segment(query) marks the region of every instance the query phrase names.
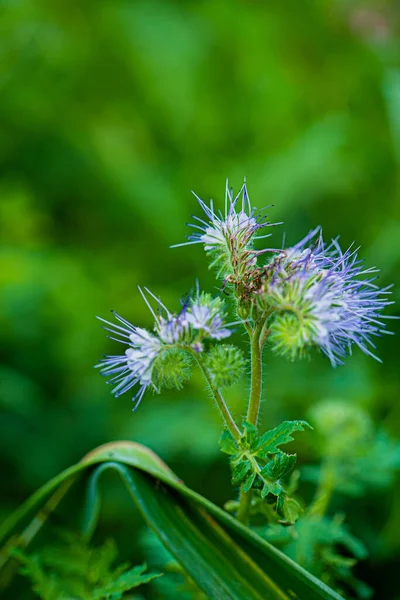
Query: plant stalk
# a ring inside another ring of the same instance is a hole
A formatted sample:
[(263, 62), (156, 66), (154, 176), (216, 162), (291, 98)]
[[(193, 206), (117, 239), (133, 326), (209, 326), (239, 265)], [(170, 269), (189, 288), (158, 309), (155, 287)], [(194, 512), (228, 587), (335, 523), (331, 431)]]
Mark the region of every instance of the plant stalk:
[[(251, 342), (251, 388), (247, 416), (247, 421), (252, 425), (257, 426), (259, 412), (261, 399), (262, 387), (262, 349), (265, 341), (262, 337), (265, 321), (262, 321), (255, 326), (249, 335)], [(243, 483), (240, 490), (239, 507), (237, 517), (243, 524), (248, 524), (250, 515), (250, 510), (253, 493), (252, 489), (245, 493)]]
[(240, 489), (239, 506), (236, 516), (237, 519), (245, 525), (248, 525), (249, 521), (250, 513), (250, 509), (253, 492), (252, 490), (245, 492), (242, 484)]
[(254, 328), (251, 340), (251, 389), (247, 415), (247, 421), (252, 425), (257, 426), (261, 399), (262, 387), (262, 350), (260, 341), (261, 334), (263, 329), (264, 323), (260, 323)]
[(232, 416), (228, 407), (221, 393), (218, 388), (216, 388), (212, 380), (212, 378), (207, 368), (200, 357), (197, 353), (193, 352), (197, 362), (205, 378), (216, 401), (226, 426), (235, 440), (239, 441), (241, 437), (241, 432)]

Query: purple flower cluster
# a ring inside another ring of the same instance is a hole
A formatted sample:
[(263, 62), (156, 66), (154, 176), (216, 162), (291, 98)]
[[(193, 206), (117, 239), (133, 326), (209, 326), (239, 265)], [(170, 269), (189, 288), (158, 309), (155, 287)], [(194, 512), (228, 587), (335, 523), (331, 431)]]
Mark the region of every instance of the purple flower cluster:
[(375, 284), (377, 269), (373, 268), (365, 269), (357, 256), (357, 249), (350, 248), (343, 253), (337, 240), (328, 245), (323, 242), (321, 232), (319, 228), (309, 233), (303, 240), (291, 248), (282, 252), (272, 260), (269, 266), (270, 277), (265, 286), (264, 292), (267, 296), (268, 300), (278, 313), (291, 313), (298, 318), (299, 336), (299, 345), (317, 345), (327, 355), (334, 366), (343, 363), (343, 357), (350, 353), (352, 345), (356, 344), (363, 352), (379, 360), (372, 351), (375, 347), (371, 338), (387, 332), (380, 313), (384, 307), (392, 303), (387, 300), (390, 286), (382, 289)]
[(133, 410), (137, 408), (147, 388), (152, 385), (154, 368), (156, 360), (162, 353), (178, 348), (202, 352), (202, 339), (220, 340), (230, 336), (231, 330), (223, 324), (222, 303), (217, 299), (213, 299), (207, 294), (202, 294), (198, 291), (194, 298), (183, 304), (181, 311), (177, 314), (171, 314), (165, 306), (145, 287), (146, 292), (158, 303), (158, 315), (153, 309), (145, 293), (139, 288), (141, 293), (155, 320), (154, 334), (145, 329), (134, 326), (119, 315), (113, 312), (117, 325), (98, 317), (105, 324), (104, 328), (113, 334), (111, 338), (128, 346), (124, 354), (113, 356), (106, 356), (97, 366), (102, 374), (111, 378), (107, 383), (114, 384), (113, 393), (117, 397), (138, 384), (139, 389), (133, 400), (137, 402)]

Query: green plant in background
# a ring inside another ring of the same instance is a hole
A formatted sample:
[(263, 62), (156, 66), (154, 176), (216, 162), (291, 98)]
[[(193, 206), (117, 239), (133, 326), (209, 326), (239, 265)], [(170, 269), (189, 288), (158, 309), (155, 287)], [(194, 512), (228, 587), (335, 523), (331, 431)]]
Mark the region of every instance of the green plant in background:
[[(286, 444), (293, 441), (293, 434), (312, 427), (304, 420), (286, 421), (263, 433), (258, 426), (263, 384), (263, 351), (268, 348), (293, 360), (307, 356), (315, 349), (323, 351), (333, 366), (340, 365), (354, 345), (375, 358), (372, 337), (386, 332), (381, 312), (389, 303), (389, 288), (379, 288), (375, 283), (376, 269), (364, 268), (353, 247), (343, 252), (336, 239), (325, 245), (318, 227), (293, 247), (257, 249), (258, 240), (270, 237), (261, 230), (271, 226), (263, 212), (251, 206), (246, 181), (237, 195), (226, 185), (224, 213), (198, 199), (206, 218), (195, 217), (194, 232), (183, 245), (202, 244), (221, 283), (220, 296), (214, 297), (197, 289), (182, 300), (180, 311), (173, 313), (147, 288), (138, 288), (156, 323), (152, 331), (134, 325), (113, 311), (115, 322), (100, 319), (113, 340), (127, 347), (122, 354), (106, 355), (97, 366), (112, 386), (116, 397), (134, 388), (134, 412), (149, 389), (156, 393), (172, 388), (181, 389), (196, 364), (203, 375), (224, 423), (220, 449), (231, 457), (232, 483), (239, 496), (224, 506), (234, 519), (180, 484), (170, 472), (140, 450), (122, 444), (122, 454), (100, 450), (92, 455), (100, 464), (89, 476), (83, 530), (87, 540), (93, 533), (99, 509), (98, 479), (103, 470), (111, 468), (119, 473), (145, 517), (197, 586), (210, 598), (337, 598), (334, 589), (344, 596), (355, 594), (363, 598), (370, 597), (370, 589), (353, 575), (352, 566), (367, 555), (364, 545), (348, 532), (340, 515), (330, 518), (325, 515), (333, 491), (357, 494), (369, 485), (386, 485), (400, 464), (398, 447), (387, 438), (373, 435), (366, 415), (336, 403), (318, 405), (310, 415), (322, 442), (320, 470), (309, 469), (308, 478), (318, 485), (314, 500), (307, 506), (297, 493), (299, 474), (295, 469), (297, 455), (286, 453)], [(11, 578), (9, 557), (21, 561), (43, 599), (52, 598), (54, 581), (69, 579), (74, 570), (69, 567), (60, 574), (47, 576), (44, 569), (57, 566), (39, 554), (29, 557), (20, 550), (4, 550), (5, 581)], [(129, 570), (125, 567), (93, 579), (92, 598), (117, 598), (127, 589), (154, 579), (139, 567)], [(50, 482), (6, 524), (4, 534), (9, 534), (50, 492), (92, 465), (93, 457)], [(225, 561), (228, 568), (238, 568), (238, 581), (228, 582), (216, 549), (231, 529), (240, 538), (239, 547), (263, 569), (255, 580), (234, 545)], [(222, 391), (236, 383), (250, 364), (250, 391), (243, 421), (236, 420)], [(182, 519), (168, 510), (167, 492), (155, 489), (131, 469), (132, 465), (180, 492)], [(224, 343), (235, 327), (242, 327), (249, 339), (250, 361), (236, 345)], [(209, 530), (199, 522), (198, 505), (214, 516), (225, 531)], [(377, 482), (362, 473), (384, 453), (384, 473)], [(267, 542), (281, 547), (295, 562), (290, 564), (281, 554), (275, 554)], [(33, 538), (24, 532), (15, 546), (26, 546)], [(201, 435), (193, 422), (187, 435)], [(299, 564), (321, 579), (315, 581)], [(108, 570), (115, 557), (113, 551), (107, 562)], [(70, 592), (85, 600), (83, 591)], [(87, 548), (82, 554), (90, 558), (93, 552)], [(49, 511), (39, 519), (41, 527)], [(211, 570), (208, 577), (200, 565)], [(286, 570), (291, 571), (292, 582), (287, 578)], [(160, 515), (154, 516), (155, 501)], [(275, 560), (278, 571), (270, 570)]]
[(73, 598), (78, 598), (84, 600), (118, 600), (122, 598), (124, 593), (149, 582), (161, 575), (147, 573), (145, 565), (131, 568), (129, 564), (124, 564), (117, 567), (113, 566), (118, 556), (118, 551), (113, 540), (108, 540), (100, 547), (91, 547), (83, 540), (73, 535), (69, 531), (60, 533), (61, 540), (56, 544), (47, 546), (40, 551), (29, 555), (17, 549), (10, 552), (22, 565), (21, 572), (32, 581), (33, 589), (42, 600), (67, 600)]

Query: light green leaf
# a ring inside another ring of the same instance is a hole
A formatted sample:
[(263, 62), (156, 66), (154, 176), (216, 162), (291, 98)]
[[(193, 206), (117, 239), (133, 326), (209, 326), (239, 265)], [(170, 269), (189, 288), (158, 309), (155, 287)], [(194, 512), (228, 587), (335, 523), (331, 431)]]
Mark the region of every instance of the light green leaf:
[(286, 524), (294, 524), (297, 520), (300, 514), (303, 510), (299, 503), (298, 503), (296, 499), (290, 497), (286, 497), (282, 507), (282, 511), (285, 519)]

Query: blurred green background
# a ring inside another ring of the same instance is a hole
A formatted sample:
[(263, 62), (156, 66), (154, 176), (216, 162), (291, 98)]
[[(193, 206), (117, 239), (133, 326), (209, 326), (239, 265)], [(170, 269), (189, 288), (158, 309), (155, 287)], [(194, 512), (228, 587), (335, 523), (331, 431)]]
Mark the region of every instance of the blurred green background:
[[(258, 208), (272, 204), (269, 219), (285, 223), (274, 231), (271, 245), (281, 244), (284, 230), (290, 245), (319, 223), (328, 237), (340, 235), (344, 247), (355, 240), (367, 262), (381, 267), (380, 284), (397, 283), (400, 264), (400, 91), (399, 6), (397, 2), (336, 0), (269, 2), (115, 0), (94, 2), (9, 0), (0, 2), (0, 328), (1, 344), (0, 391), (0, 445), (3, 488), (0, 515), (5, 516), (41, 484), (98, 444), (126, 438), (148, 444), (194, 488), (220, 504), (229, 497), (229, 469), (218, 447), (221, 422), (198, 374), (182, 392), (145, 397), (139, 411), (133, 415), (129, 393), (116, 400), (93, 366), (104, 353), (114, 353), (116, 344), (106, 338), (95, 317), (114, 309), (139, 326), (151, 326), (151, 317), (138, 292), (137, 284), (149, 286), (173, 310), (198, 277), (203, 288), (212, 292), (217, 285), (200, 246), (169, 250), (167, 246), (184, 240), (191, 213), (201, 214), (191, 191), (222, 204), (226, 176), (237, 189), (246, 175), (252, 201)], [(267, 356), (263, 417), (264, 426), (275, 426), (281, 419), (306, 418), (315, 402), (334, 397), (363, 407), (392, 437), (400, 437), (398, 335), (377, 341), (382, 365), (356, 351), (345, 366), (335, 370), (321, 357), (295, 364)], [(352, 500), (336, 498), (337, 508), (346, 512), (353, 531), (368, 544), (372, 556), (357, 572), (378, 590), (378, 598), (394, 598), (400, 547), (400, 488), (398, 483), (381, 492)], [(123, 494), (110, 492), (104, 518), (105, 530), (124, 532), (128, 516)], [(310, 435), (297, 445), (303, 465), (316, 461)], [(235, 414), (241, 415), (246, 381), (228, 393)], [(398, 285), (392, 299), (400, 300)], [(130, 534), (119, 536), (128, 545)], [(236, 342), (246, 343), (238, 332)]]

